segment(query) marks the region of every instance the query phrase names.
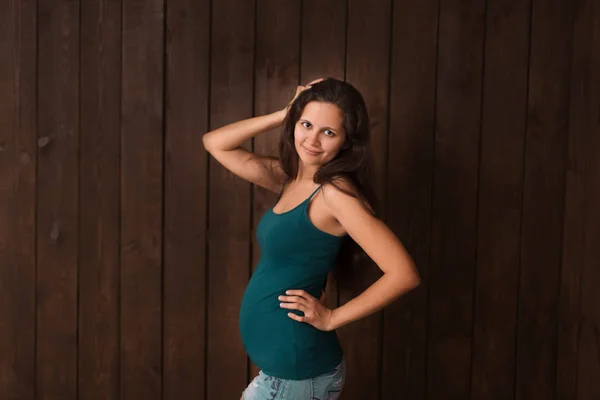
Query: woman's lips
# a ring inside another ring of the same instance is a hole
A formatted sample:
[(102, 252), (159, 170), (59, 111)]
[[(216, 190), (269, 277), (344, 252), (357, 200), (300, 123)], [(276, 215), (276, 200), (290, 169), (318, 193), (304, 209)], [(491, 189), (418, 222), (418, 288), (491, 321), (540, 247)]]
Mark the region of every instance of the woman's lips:
[(310, 155), (314, 155), (312, 156), (320, 154), (320, 152), (314, 151), (307, 148), (303, 146), (303, 149)]

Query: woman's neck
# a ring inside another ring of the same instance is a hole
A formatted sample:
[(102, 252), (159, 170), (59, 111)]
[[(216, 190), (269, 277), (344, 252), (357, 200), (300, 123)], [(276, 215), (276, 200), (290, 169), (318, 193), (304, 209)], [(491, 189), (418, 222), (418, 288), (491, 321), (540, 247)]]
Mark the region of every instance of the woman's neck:
[(317, 167), (311, 166), (305, 166), (301, 161), (298, 168), (298, 171), (297, 176), (295, 180), (295, 181), (300, 182), (308, 182), (308, 181), (312, 182), (314, 181), (314, 177), (318, 168), (318, 165)]

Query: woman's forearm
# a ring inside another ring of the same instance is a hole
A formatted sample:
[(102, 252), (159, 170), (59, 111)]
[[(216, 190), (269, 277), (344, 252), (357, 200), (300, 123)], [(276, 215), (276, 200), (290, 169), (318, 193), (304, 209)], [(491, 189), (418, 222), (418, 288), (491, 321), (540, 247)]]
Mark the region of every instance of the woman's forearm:
[(395, 274), (386, 273), (362, 293), (348, 302), (332, 311), (330, 325), (330, 329), (333, 330), (352, 322), (367, 316), (381, 309), (395, 300), (402, 295), (418, 286), (420, 281), (418, 277), (408, 280), (404, 277), (393, 275)]
[(271, 130), (281, 125), (285, 116), (285, 110), (281, 110), (270, 114), (251, 118), (232, 123), (207, 133), (203, 137), (203, 143), (205, 148), (210, 151), (212, 149), (225, 151), (235, 149), (241, 146), (247, 140), (258, 134)]

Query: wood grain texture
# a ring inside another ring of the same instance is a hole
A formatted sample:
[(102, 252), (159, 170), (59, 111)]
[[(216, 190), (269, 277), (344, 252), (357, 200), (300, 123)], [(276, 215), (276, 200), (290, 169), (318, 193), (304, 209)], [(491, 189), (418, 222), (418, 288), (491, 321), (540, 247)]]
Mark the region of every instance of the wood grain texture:
[(587, 104), (579, 104), (586, 112), (580, 117), (588, 122), (583, 124), (587, 137), (585, 153), (585, 220), (583, 230), (583, 263), (581, 267), (579, 343), (578, 342), (577, 394), (582, 400), (594, 399), (600, 396), (600, 321), (600, 295), (598, 289), (600, 282), (600, 213), (598, 206), (600, 202), (600, 60), (600, 6), (597, 2), (593, 2), (585, 8), (592, 14), (592, 21), (590, 36), (592, 40), (592, 46), (588, 47), (589, 57), (590, 78), (583, 89), (589, 94), (586, 100)]
[(435, 140), (435, 163), (432, 211), (432, 245), (429, 284), (427, 386), (426, 398), (431, 399), (462, 399), (469, 397), (470, 385), (472, 333), (473, 327), (473, 298), (476, 268), (477, 207), (482, 77), (485, 13), (484, 2), (480, 0), (450, 1), (440, 3), (437, 103)]
[(404, 244), (415, 263), (421, 277), (421, 286), (385, 309), (383, 319), (382, 399), (396, 400), (399, 395), (411, 399), (424, 398), (426, 372), (427, 318), (427, 282), (430, 247), (431, 201), (433, 162), (433, 141), (435, 108), (438, 11), (438, 1), (405, 0), (393, 4), (393, 30), (391, 47), (390, 116), (388, 154), (388, 165), (386, 209), (387, 223)]
[(77, 394), (77, 359), (78, 355), (77, 320), (77, 303), (79, 227), (79, 141), (80, 128), (79, 99), (80, 48), (79, 37), (79, 3), (70, 1), (38, 1), (38, 70), (43, 72), (38, 77), (38, 104), (37, 245), (37, 276), (36, 375), (37, 399), (54, 399), (75, 398)]
[(208, 174), (208, 157), (201, 140), (208, 127), (209, 74), (209, 36), (210, 18), (208, 1), (169, 0), (167, 4), (166, 39), (166, 64), (165, 191), (164, 253), (163, 344), (163, 400), (185, 398), (204, 399), (206, 387), (205, 349), (206, 337), (206, 234)]
[(565, 200), (563, 223), (562, 250), (558, 318), (556, 399), (564, 400), (577, 398), (578, 358), (580, 335), (582, 324), (580, 298), (582, 273), (585, 267), (585, 250), (586, 240), (585, 233), (587, 216), (586, 203), (588, 170), (587, 149), (593, 134), (590, 128), (591, 104), (593, 21), (592, 2), (580, 1), (574, 15), (571, 68), (568, 139), (568, 155), (566, 167)]
[(121, 317), (121, 379), (120, 392), (122, 400), (135, 399), (161, 399), (162, 385), (162, 304), (163, 172), (163, 36), (164, 13), (162, 0), (124, 0), (122, 6), (123, 13), (122, 50), (122, 116), (121, 139)]
[(36, 119), (37, 115), (36, 90), (37, 79), (36, 72), (36, 4), (32, 1), (5, 1), (0, 4), (0, 122), (0, 211), (0, 398), (10, 400), (33, 400), (35, 396), (35, 347), (36, 229)]
[(527, 125), (523, 195), (523, 208), (521, 250), (521, 266), (517, 326), (516, 383), (516, 399), (551, 398), (556, 388), (558, 303), (562, 240), (563, 230), (562, 225), (563, 217), (569, 107), (571, 38), (572, 31), (570, 6), (562, 1), (534, 1), (532, 18), (529, 91), (527, 110)]
[(325, 2), (318, 0), (306, 0), (302, 1), (301, 51), (300, 82), (305, 84), (315, 79), (329, 77), (344, 80), (346, 50), (345, 46), (346, 32), (346, 17), (347, 5), (345, 0), (332, 0)]
[[(248, 281), (250, 268), (251, 185), (231, 173), (211, 158), (208, 195), (209, 208), (208, 255), (208, 326), (207, 349), (207, 399), (218, 399), (239, 398), (247, 383), (248, 375), (247, 357), (242, 345), (238, 325), (241, 300)], [(210, 130), (214, 129), (252, 116), (254, 41), (255, 10), (253, 2), (241, 0), (227, 0), (212, 3)], [(250, 149), (250, 140), (243, 147)], [(227, 376), (227, 385), (221, 382)]]
[(121, 6), (116, 2), (104, 0), (81, 2), (81, 86), (80, 185), (79, 189), (80, 207), (78, 320), (79, 334), (78, 377), (78, 397), (86, 399), (119, 398), (119, 332), (120, 184), (120, 129), (121, 71)]
[(529, 26), (530, 2), (518, 1), (488, 2), (486, 17), (485, 54), (482, 104), (481, 151), (479, 171), (479, 195), (475, 305), (472, 353), (471, 380), (471, 399), (500, 399), (513, 398), (514, 384), (516, 333), (516, 312), (518, 300), (518, 287), (523, 178), (529, 48)]

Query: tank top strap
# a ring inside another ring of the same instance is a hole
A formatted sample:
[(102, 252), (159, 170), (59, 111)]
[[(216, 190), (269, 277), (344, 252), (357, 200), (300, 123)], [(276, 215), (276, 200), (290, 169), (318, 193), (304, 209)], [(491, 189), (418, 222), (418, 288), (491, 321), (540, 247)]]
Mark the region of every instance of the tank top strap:
[(308, 197), (307, 202), (311, 202), (310, 201), (320, 189), (321, 189), (322, 185), (320, 185), (311, 193), (312, 194)]
[[(319, 190), (320, 188), (321, 190), (322, 185), (319, 185), (310, 195), (309, 197), (305, 199), (302, 203), (297, 206), (296, 208), (307, 205)], [(284, 182), (281, 187), (280, 191), (277, 198), (272, 207), (274, 207), (278, 204), (281, 197), (285, 188), (286, 184)]]

